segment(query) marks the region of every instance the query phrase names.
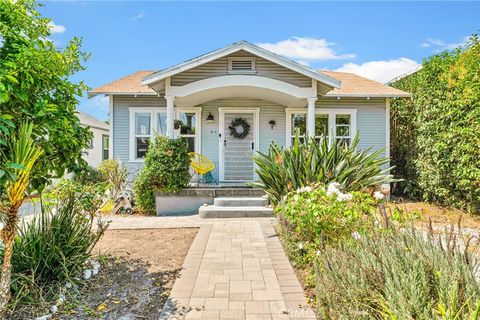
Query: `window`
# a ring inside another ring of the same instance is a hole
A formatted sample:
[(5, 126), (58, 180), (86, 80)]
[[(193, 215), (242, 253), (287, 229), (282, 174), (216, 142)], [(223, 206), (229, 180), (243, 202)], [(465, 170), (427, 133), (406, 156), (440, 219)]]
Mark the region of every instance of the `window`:
[(109, 136), (107, 135), (102, 135), (102, 160), (107, 160), (109, 157)]
[(93, 149), (94, 147), (94, 138), (92, 137), (89, 142), (89, 149)]
[(228, 60), (228, 69), (229, 73), (255, 73), (255, 57), (229, 57)]
[(177, 129), (180, 137), (187, 143), (188, 151), (191, 152), (195, 152), (196, 148), (195, 144), (196, 144), (197, 120), (196, 111), (188, 112), (181, 111), (177, 113), (177, 118), (180, 122), (180, 127), (181, 128)]
[(167, 135), (167, 121), (166, 112), (158, 112), (157, 117), (157, 131), (156, 129), (157, 134), (162, 135)]
[(134, 129), (134, 137), (133, 146), (134, 150), (133, 157), (135, 159), (139, 159), (144, 158), (151, 140), (152, 136), (152, 111), (144, 112), (138, 111), (134, 111)]
[[(334, 139), (350, 144), (355, 130), (356, 109), (346, 110), (339, 110), (317, 109), (315, 116), (315, 137), (318, 142), (321, 137), (328, 137), (330, 142)], [(287, 109), (287, 128), (288, 132), (287, 141), (288, 146), (292, 145), (296, 132), (299, 131), (299, 136), (304, 137), (306, 133), (307, 121), (307, 109)]]

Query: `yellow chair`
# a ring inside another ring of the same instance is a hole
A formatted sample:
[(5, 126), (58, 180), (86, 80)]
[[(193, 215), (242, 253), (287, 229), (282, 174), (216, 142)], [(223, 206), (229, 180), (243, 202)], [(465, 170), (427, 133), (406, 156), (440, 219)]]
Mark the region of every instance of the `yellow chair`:
[(213, 181), (215, 184), (219, 184), (212, 174), (212, 172), (215, 168), (214, 163), (207, 157), (198, 153), (190, 152), (188, 155), (191, 161), (191, 165), (194, 170), (197, 174), (198, 177), (203, 176), (202, 178), (203, 182), (209, 183)]

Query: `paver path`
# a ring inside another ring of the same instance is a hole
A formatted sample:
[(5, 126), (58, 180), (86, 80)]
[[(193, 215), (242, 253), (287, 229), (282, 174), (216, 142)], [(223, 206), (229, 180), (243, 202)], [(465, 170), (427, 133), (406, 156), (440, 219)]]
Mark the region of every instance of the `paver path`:
[(211, 319), (315, 319), (314, 313), (306, 305), (304, 293), (273, 229), (271, 219), (216, 219), (210, 223), (202, 225), (186, 257), (180, 277), (176, 280), (170, 296), (161, 314), (160, 319)]

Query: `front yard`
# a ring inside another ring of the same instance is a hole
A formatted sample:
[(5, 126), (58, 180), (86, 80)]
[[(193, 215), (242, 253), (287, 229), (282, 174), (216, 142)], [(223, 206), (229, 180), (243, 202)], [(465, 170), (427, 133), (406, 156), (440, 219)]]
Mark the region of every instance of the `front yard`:
[[(94, 318), (111, 319), (157, 319), (180, 270), (186, 255), (198, 229), (190, 228), (180, 228), (176, 229), (107, 230), (94, 249), (96, 259), (100, 261), (101, 267), (100, 272), (79, 289), (78, 294), (72, 296), (70, 300), (60, 307), (58, 313), (54, 315), (54, 319), (90, 319)], [(43, 314), (47, 314), (51, 311), (40, 307), (22, 307), (12, 315), (10, 319), (31, 319)]]

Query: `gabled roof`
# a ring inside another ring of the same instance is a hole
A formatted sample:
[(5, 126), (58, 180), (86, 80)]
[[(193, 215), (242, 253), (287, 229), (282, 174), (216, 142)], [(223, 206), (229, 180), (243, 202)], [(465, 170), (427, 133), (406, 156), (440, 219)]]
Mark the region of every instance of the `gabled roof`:
[(336, 88), (340, 87), (341, 83), (336, 79), (307, 67), (301, 64), (245, 41), (241, 41), (232, 44), (226, 47), (222, 48), (216, 50), (165, 69), (156, 72), (149, 75), (144, 78), (142, 84), (149, 85), (158, 81), (217, 59), (241, 50), (248, 52), (275, 63), (296, 72), (321, 82), (331, 87)]
[(320, 71), (323, 73), (340, 80), (342, 84), (340, 88), (336, 88), (326, 93), (324, 97), (396, 97), (411, 97), (411, 94), (367, 78), (362, 77), (352, 73), (339, 72), (333, 71)]
[(115, 94), (122, 95), (149, 94), (156, 95), (157, 93), (152, 89), (145, 85), (142, 85), (141, 80), (145, 77), (155, 72), (156, 71), (150, 71), (142, 70), (128, 75), (116, 80), (91, 90), (88, 93), (89, 99), (99, 94)]
[[(318, 71), (341, 81), (341, 86), (332, 90), (324, 96), (328, 97), (410, 97), (411, 94), (369, 79), (350, 73), (330, 71)], [(154, 90), (142, 84), (142, 79), (147, 76), (155, 73), (155, 71), (139, 71), (100, 87), (96, 88), (89, 92), (89, 98), (99, 94), (137, 95), (157, 95)]]

